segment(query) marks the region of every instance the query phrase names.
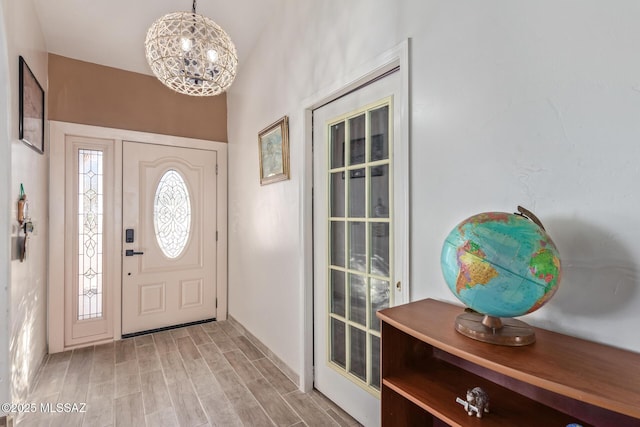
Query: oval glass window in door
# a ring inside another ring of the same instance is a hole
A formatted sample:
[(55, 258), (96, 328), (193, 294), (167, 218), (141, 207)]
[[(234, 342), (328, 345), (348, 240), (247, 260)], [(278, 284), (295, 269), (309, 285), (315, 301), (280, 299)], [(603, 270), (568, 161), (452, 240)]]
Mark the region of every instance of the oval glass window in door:
[(177, 258), (184, 250), (188, 242), (191, 224), (191, 203), (186, 182), (178, 171), (171, 169), (163, 174), (156, 189), (154, 201), (154, 226), (158, 244), (165, 256), (169, 258)]

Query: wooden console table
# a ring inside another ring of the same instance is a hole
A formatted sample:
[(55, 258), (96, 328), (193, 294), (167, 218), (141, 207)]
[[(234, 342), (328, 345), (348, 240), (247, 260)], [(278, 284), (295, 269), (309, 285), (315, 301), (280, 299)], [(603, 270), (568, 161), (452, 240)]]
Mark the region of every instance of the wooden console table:
[[(429, 299), (379, 311), (377, 315), (382, 321), (382, 364), (381, 417), (383, 426), (481, 426), (485, 427), (544, 426), (564, 427), (572, 422), (586, 426), (640, 426), (640, 354), (635, 353), (536, 328), (536, 343), (522, 347), (508, 347), (489, 344), (467, 338), (454, 330), (455, 317), (464, 310), (454, 305)], [(465, 398), (466, 389), (481, 386), (490, 395), (490, 412), (481, 418), (468, 415), (455, 398)]]

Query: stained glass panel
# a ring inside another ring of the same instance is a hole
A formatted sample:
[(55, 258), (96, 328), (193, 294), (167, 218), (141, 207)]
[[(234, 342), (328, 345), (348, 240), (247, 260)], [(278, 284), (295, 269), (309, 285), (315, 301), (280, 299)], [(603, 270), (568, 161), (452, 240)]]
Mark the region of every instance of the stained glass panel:
[(188, 241), (191, 223), (191, 205), (188, 188), (180, 173), (175, 170), (171, 169), (162, 176), (156, 190), (154, 201), (154, 224), (157, 241), (164, 255), (170, 258), (177, 258), (184, 250)]
[(88, 150), (80, 149), (78, 159), (78, 235), (79, 239), (78, 252), (78, 320), (84, 320), (102, 317), (103, 307), (103, 167), (103, 151)]

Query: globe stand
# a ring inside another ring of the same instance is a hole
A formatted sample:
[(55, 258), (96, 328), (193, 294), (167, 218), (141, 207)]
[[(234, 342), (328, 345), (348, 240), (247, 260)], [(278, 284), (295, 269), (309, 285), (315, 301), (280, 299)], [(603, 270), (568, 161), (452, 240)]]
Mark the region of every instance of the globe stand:
[(535, 334), (533, 328), (526, 323), (522, 321), (511, 318), (502, 319), (494, 316), (484, 315), (474, 312), (466, 312), (457, 316), (455, 327), (458, 332), (470, 338), (480, 341), (498, 345), (509, 346), (525, 346), (535, 342)]

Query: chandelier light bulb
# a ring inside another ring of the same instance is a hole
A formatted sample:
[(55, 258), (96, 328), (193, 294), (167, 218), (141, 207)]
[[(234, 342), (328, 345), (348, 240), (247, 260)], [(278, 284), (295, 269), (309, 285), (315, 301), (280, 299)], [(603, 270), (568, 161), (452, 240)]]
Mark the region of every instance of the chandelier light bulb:
[(209, 49), (207, 52), (207, 57), (209, 61), (213, 63), (217, 62), (218, 58), (218, 56), (217, 51), (213, 49)]
[(183, 51), (186, 52), (190, 51), (193, 45), (193, 43), (191, 39), (184, 37), (186, 38), (182, 38), (181, 45)]
[(212, 20), (196, 13), (194, 1), (193, 12), (178, 12), (170, 13), (160, 18), (152, 24), (147, 33), (145, 44), (146, 58), (153, 73), (163, 84), (177, 92), (193, 96), (214, 96), (226, 91), (234, 81), (237, 65), (237, 54), (235, 46), (226, 32)]

